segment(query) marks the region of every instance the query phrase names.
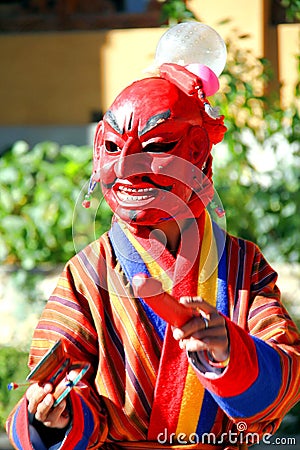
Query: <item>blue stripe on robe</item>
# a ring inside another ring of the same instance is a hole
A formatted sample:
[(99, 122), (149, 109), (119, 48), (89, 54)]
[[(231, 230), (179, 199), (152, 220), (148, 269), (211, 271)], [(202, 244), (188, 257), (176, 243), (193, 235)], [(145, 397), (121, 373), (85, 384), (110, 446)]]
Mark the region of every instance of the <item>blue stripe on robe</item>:
[(254, 336), (251, 336), (255, 343), (258, 360), (259, 371), (258, 376), (254, 383), (243, 393), (235, 396), (223, 398), (213, 394), (213, 396), (219, 405), (230, 417), (239, 418), (250, 417), (262, 411), (272, 404), (277, 397), (282, 384), (282, 372), (280, 358), (279, 354), (268, 344)]
[(19, 439), (18, 432), (18, 423), (17, 425), (18, 417), (22, 405), (20, 405), (17, 409), (15, 415), (13, 419), (12, 428), (12, 438), (17, 449), (23, 450), (22, 449), (22, 445)]
[(80, 398), (84, 420), (83, 433), (82, 437), (79, 442), (78, 442), (74, 448), (74, 450), (79, 450), (86, 449), (88, 446), (89, 441), (90, 437), (94, 430), (94, 421), (92, 413), (90, 409), (86, 404), (82, 398)]

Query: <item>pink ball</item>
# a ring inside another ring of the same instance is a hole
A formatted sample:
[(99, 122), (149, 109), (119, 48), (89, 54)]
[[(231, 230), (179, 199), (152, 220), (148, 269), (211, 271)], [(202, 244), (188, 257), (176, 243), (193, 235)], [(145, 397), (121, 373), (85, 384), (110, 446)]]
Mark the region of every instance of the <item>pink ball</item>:
[(194, 64), (189, 64), (185, 66), (186, 69), (198, 76), (202, 80), (204, 93), (208, 97), (214, 94), (218, 91), (219, 87), (219, 82), (218, 78), (215, 74), (209, 67), (202, 64), (192, 63)]

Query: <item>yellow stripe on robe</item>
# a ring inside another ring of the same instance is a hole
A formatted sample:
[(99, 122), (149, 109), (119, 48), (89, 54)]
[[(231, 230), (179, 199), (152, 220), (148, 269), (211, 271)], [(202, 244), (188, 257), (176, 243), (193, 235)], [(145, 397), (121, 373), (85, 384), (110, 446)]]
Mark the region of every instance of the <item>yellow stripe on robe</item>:
[(66, 288), (69, 292), (70, 288), (69, 280), (66, 278), (61, 277), (59, 280), (58, 288)]
[(44, 339), (38, 339), (34, 338), (36, 339), (32, 339), (32, 344), (30, 345), (34, 348), (46, 350), (50, 348), (51, 346), (51, 342), (47, 341)]
[(218, 256), (217, 247), (213, 233), (212, 225), (210, 217), (208, 213), (206, 212), (205, 224), (203, 240), (201, 248), (199, 271), (199, 276), (198, 295), (211, 305), (216, 306), (217, 290), (218, 266)]
[(204, 389), (197, 376), (193, 368), (189, 365), (183, 394), (182, 399), (181, 407), (178, 420), (176, 431), (176, 436), (183, 431), (188, 436), (196, 432), (203, 400), (204, 394)]
[[(201, 249), (199, 269), (199, 279), (197, 295), (203, 298), (212, 305), (216, 307), (217, 291), (218, 259), (216, 243), (213, 234), (212, 225), (209, 214), (206, 211), (206, 217), (205, 221), (204, 234)], [(198, 378), (193, 368), (189, 365), (184, 389), (182, 398), (182, 402), (176, 430), (176, 436), (183, 431), (188, 436), (196, 432), (202, 406), (205, 390)]]

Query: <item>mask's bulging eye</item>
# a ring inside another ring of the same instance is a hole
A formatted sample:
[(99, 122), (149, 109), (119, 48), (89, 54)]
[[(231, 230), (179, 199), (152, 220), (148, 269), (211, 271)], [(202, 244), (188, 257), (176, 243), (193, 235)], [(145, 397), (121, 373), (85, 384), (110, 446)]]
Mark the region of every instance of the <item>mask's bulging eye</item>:
[(121, 148), (116, 145), (118, 144), (116, 144), (112, 141), (105, 141), (105, 147), (107, 152), (109, 153), (113, 153), (121, 151)]
[(170, 151), (177, 145), (178, 141), (173, 141), (175, 142), (156, 142), (158, 143), (155, 142), (148, 144), (143, 148), (143, 152), (161, 153), (165, 153)]

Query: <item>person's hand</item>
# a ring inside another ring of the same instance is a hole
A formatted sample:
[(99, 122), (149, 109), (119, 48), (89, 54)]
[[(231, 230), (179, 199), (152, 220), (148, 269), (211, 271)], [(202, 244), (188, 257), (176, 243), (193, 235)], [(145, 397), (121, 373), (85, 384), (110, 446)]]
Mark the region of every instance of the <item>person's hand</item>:
[(226, 361), (229, 355), (229, 343), (226, 325), (224, 317), (217, 310), (217, 309), (199, 297), (181, 297), (180, 301), (181, 306), (176, 299), (162, 289), (162, 283), (154, 278), (148, 277), (143, 274), (138, 274), (133, 277), (133, 289), (135, 297), (140, 297), (144, 299), (156, 313), (173, 326), (173, 336), (178, 341), (181, 348), (190, 351), (194, 351), (207, 350), (215, 361), (220, 362)]
[(215, 361), (221, 362), (226, 360), (229, 355), (229, 345), (228, 334), (224, 317), (217, 311), (217, 309), (205, 301), (200, 297), (182, 297), (179, 301), (187, 307), (194, 310), (195, 316), (180, 328), (173, 328), (173, 337), (178, 341), (181, 348), (190, 351), (196, 351), (207, 350), (212, 356)]
[(45, 426), (53, 428), (57, 428), (61, 429), (66, 427), (69, 424), (70, 418), (67, 408), (66, 401), (65, 399), (54, 408), (53, 409), (53, 405), (55, 400), (53, 394), (52, 395), (53, 388), (52, 384), (48, 383), (42, 386), (37, 383), (33, 383), (28, 389), (26, 393), (26, 397), (28, 401), (28, 411), (33, 414), (38, 421), (42, 422)]

